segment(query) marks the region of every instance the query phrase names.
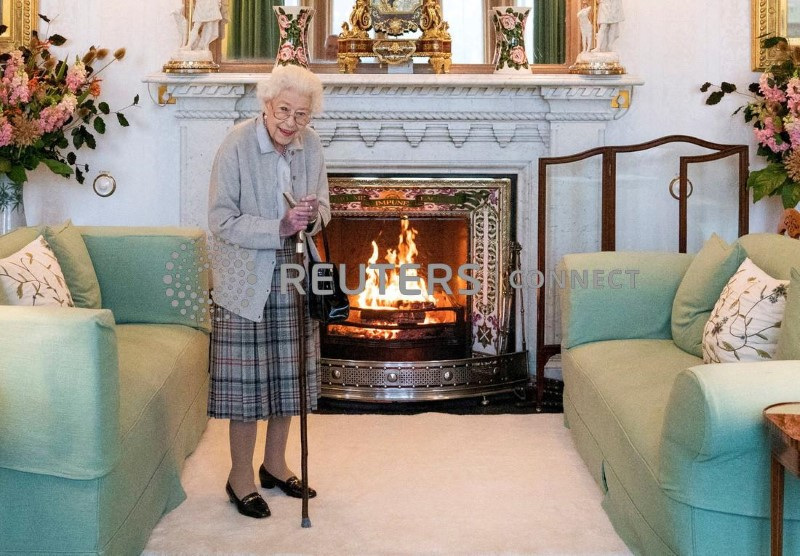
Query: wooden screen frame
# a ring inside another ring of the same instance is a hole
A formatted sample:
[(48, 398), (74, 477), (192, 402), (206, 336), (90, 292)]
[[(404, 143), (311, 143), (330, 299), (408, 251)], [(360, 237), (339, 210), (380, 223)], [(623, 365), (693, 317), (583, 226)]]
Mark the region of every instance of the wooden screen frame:
[[(547, 277), (547, 171), (549, 166), (572, 163), (598, 156), (602, 156), (601, 187), (600, 251), (615, 251), (616, 225), (617, 155), (621, 153), (640, 152), (671, 143), (688, 143), (714, 151), (709, 154), (679, 157), (678, 232), (678, 252), (685, 253), (687, 249), (688, 200), (689, 194), (688, 165), (718, 160), (734, 156), (738, 157), (738, 236), (747, 235), (749, 228), (749, 192), (747, 188), (747, 179), (749, 172), (749, 145), (734, 145), (714, 143), (687, 135), (669, 135), (647, 142), (633, 145), (600, 147), (561, 157), (543, 157), (538, 160), (537, 270)], [(544, 391), (544, 367), (548, 359), (560, 352), (560, 344), (545, 344), (545, 310), (547, 281), (537, 292), (536, 309), (536, 408), (541, 411)]]

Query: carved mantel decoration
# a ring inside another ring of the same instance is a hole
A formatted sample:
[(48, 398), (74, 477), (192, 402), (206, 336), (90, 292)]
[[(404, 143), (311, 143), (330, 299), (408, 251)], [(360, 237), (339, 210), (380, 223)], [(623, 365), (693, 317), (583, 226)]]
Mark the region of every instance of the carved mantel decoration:
[[(439, 0), (356, 0), (348, 22), (343, 23), (338, 42), (338, 66), (341, 73), (354, 73), (362, 57), (376, 56), (381, 63), (394, 64), (408, 63), (415, 57), (426, 57), (436, 74), (449, 73), (451, 65), (451, 37), (448, 31), (448, 24), (443, 18)], [(421, 30), (422, 34), (418, 39), (397, 39), (407, 33), (414, 33)], [(370, 38), (369, 30), (375, 31), (375, 38)]]
[[(324, 112), (315, 118), (312, 124), (323, 142), (328, 172), (340, 175), (398, 175), (515, 177), (516, 239), (522, 244), (521, 271), (530, 273), (536, 269), (537, 205), (537, 170), (539, 157), (565, 155), (603, 145), (606, 126), (624, 115), (626, 108), (612, 108), (613, 101), (643, 82), (630, 75), (606, 78), (589, 78), (577, 75), (411, 74), (319, 74), (325, 89)], [(262, 112), (255, 95), (255, 84), (264, 74), (210, 74), (186, 76), (159, 73), (146, 77), (146, 81), (163, 85), (176, 103), (164, 105), (165, 128), (174, 132), (162, 134), (165, 150), (179, 144), (180, 160), (176, 162), (179, 186), (175, 191), (182, 226), (207, 227), (207, 204), (209, 175), (216, 151), (227, 131), (237, 122)], [(535, 339), (535, 315), (526, 314), (528, 341)], [(535, 305), (535, 292), (526, 292), (526, 308)]]

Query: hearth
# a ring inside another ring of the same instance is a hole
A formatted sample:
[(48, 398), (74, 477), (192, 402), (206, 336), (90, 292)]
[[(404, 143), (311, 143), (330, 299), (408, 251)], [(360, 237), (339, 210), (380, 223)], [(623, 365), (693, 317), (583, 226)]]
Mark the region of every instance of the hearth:
[(327, 229), (333, 262), (340, 264), (351, 295), (351, 314), (347, 321), (324, 327), (321, 333), (323, 397), (377, 401), (424, 400), (464, 397), (508, 391), (524, 387), (528, 377), (526, 352), (509, 352), (509, 346), (515, 346), (513, 292), (508, 286), (513, 240), (513, 181), (509, 178), (431, 178), (409, 177), (373, 178), (330, 176), (332, 219)]

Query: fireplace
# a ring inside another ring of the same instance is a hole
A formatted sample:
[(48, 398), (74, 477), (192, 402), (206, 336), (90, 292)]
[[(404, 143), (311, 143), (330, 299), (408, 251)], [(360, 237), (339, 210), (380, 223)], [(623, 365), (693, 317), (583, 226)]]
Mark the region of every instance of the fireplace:
[[(319, 74), (325, 88), (325, 110), (312, 123), (324, 145), (328, 171), (340, 175), (387, 173), (426, 176), (452, 174), (514, 176), (514, 235), (524, 247), (518, 258), (522, 272), (528, 274), (537, 269), (537, 166), (539, 157), (567, 155), (604, 144), (605, 131), (627, 112), (627, 104), (618, 101), (644, 82), (631, 74), (601, 79), (577, 75), (520, 74), (512, 76), (497, 74)], [(264, 74), (200, 74), (191, 76), (157, 73), (145, 77), (145, 81), (165, 88), (159, 140), (163, 184), (176, 184), (171, 202), (181, 226), (206, 227), (209, 177), (216, 150), (232, 124), (260, 113), (255, 84)], [(535, 290), (526, 291), (524, 302), (528, 318), (522, 318), (523, 299), (517, 297), (517, 319), (510, 319), (510, 332), (499, 336), (508, 344), (497, 353), (483, 349), (480, 338), (490, 346), (497, 340), (493, 319), (477, 330), (474, 298), (465, 313), (472, 343), (470, 357), (431, 363), (408, 362), (402, 357), (374, 365), (364, 359), (326, 358), (326, 371), (331, 375), (325, 388), (326, 395), (338, 395), (337, 388), (343, 385), (375, 385), (394, 377), (388, 384), (427, 385), (414, 390), (414, 396), (450, 396), (452, 384), (476, 386), (477, 393), (504, 371), (497, 359), (517, 357), (524, 368), (525, 337), (533, 343), (536, 335)], [(597, 199), (580, 195), (550, 195), (551, 208), (562, 214), (594, 215), (600, 208)], [(548, 231), (548, 237), (573, 236), (587, 225), (560, 218)], [(535, 375), (535, 352), (528, 362), (529, 376)], [(340, 394), (355, 397), (359, 391), (349, 387)], [(387, 395), (400, 396), (404, 391), (386, 389)], [(446, 211), (439, 218), (458, 216)], [(549, 338), (558, 331), (546, 330)]]
[[(321, 337), (323, 395), (327, 397), (376, 401), (443, 399), (497, 393), (523, 387), (527, 381), (526, 353), (509, 351), (514, 344), (514, 291), (508, 287), (514, 227), (512, 178), (437, 178), (403, 177), (375, 178), (333, 176), (329, 177), (332, 217), (328, 232), (332, 260), (341, 266), (350, 294), (351, 314), (347, 321), (323, 327)], [(383, 265), (383, 278), (374, 265)]]

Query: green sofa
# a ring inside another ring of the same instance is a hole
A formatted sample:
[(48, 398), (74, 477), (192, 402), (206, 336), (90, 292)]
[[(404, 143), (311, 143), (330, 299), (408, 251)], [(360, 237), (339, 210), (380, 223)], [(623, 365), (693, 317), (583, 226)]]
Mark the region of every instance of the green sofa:
[[(202, 231), (165, 228), (79, 227), (100, 285), (102, 309), (0, 306), (0, 554), (140, 554), (157, 521), (186, 498), (180, 483), (180, 473), (185, 457), (192, 452), (207, 424), (208, 320), (195, 302), (203, 303), (208, 288)], [(26, 244), (41, 231), (25, 227), (3, 237), (4, 243)], [(177, 291), (194, 292), (194, 296), (184, 294), (176, 308)], [(191, 298), (193, 305), (187, 308), (182, 300)]]
[[(637, 269), (635, 289), (628, 282), (621, 288), (564, 288), (561, 292), (565, 420), (580, 454), (604, 494), (603, 506), (619, 535), (636, 554), (725, 555), (768, 554), (770, 543), (770, 451), (762, 410), (772, 403), (800, 400), (800, 360), (704, 365), (703, 361), (673, 344), (670, 324), (673, 298), (693, 256), (685, 254), (604, 252), (566, 256), (562, 261), (565, 271)], [(800, 241), (772, 234), (752, 234), (738, 239), (749, 257), (774, 278), (789, 279), (791, 267), (800, 268)], [(800, 554), (800, 481), (787, 472), (785, 505), (784, 548), (786, 554)]]

